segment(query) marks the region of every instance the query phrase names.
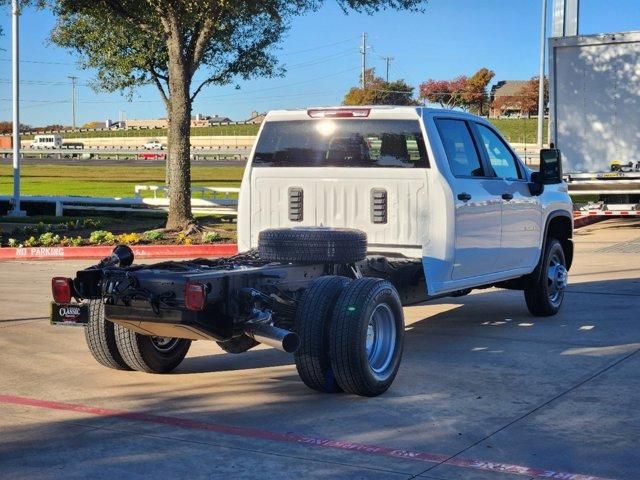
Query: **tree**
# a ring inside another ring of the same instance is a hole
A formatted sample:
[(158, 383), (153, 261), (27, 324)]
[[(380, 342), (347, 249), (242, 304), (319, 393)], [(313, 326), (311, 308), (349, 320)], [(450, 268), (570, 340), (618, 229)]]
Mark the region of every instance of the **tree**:
[(478, 114), (482, 114), (488, 98), (487, 87), (495, 73), (487, 68), (483, 67), (470, 77), (462, 75), (450, 80), (441, 80), (429, 79), (420, 85), (420, 98), (432, 103), (438, 103), (444, 108), (460, 108), (467, 110), (474, 108)]
[[(528, 117), (529, 115), (537, 113), (539, 97), (539, 76), (533, 76), (518, 92), (518, 94), (521, 98), (521, 109), (526, 112)], [(548, 80), (545, 76), (544, 80), (543, 99), (543, 104), (546, 106), (549, 100), (549, 89)]]
[[(0, 121), (0, 134), (11, 134), (13, 131), (13, 122), (11, 121)], [(19, 131), (22, 132), (27, 132), (31, 130), (31, 127), (28, 125), (20, 123), (19, 127)]]
[(485, 107), (488, 103), (488, 99), (487, 86), (496, 74), (493, 71), (483, 67), (467, 79), (463, 99), (468, 109), (475, 108), (478, 115), (482, 115), (485, 114)]
[(468, 82), (467, 76), (459, 76), (451, 80), (441, 80), (429, 79), (419, 86), (420, 98), (432, 103), (437, 103), (444, 108), (465, 108), (467, 104), (464, 97)]
[(399, 80), (392, 82), (386, 82), (381, 78), (375, 76), (374, 68), (365, 70), (365, 88), (357, 87), (353, 87), (348, 91), (343, 100), (343, 105), (417, 105), (416, 101), (413, 97), (414, 88), (410, 86), (403, 80)]
[[(166, 107), (168, 119), (168, 177), (170, 185), (170, 209), (166, 227), (172, 230), (185, 229), (195, 224), (190, 203), (190, 120), (193, 101), (202, 89), (210, 85), (225, 85), (237, 78), (248, 79), (261, 76), (274, 76), (282, 73), (271, 50), (282, 38), (292, 17), (320, 8), (325, 0), (267, 0), (259, 2), (244, 0), (50, 0), (58, 19), (52, 34), (53, 43), (77, 51), (82, 67), (98, 70), (94, 86), (98, 89), (110, 92), (128, 90), (130, 94), (140, 85), (151, 84), (156, 86)], [(385, 8), (420, 10), (425, 0), (336, 0), (344, 11), (352, 10), (371, 14)]]

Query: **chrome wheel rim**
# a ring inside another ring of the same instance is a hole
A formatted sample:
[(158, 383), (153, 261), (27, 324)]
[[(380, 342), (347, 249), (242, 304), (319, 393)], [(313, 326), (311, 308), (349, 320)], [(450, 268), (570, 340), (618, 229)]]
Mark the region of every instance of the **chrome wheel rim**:
[(551, 257), (548, 268), (547, 274), (548, 296), (549, 300), (552, 305), (557, 306), (561, 303), (568, 281), (568, 272), (564, 264), (562, 259), (558, 253), (554, 253)]
[(374, 374), (382, 377), (388, 371), (393, 360), (396, 347), (396, 335), (397, 337), (395, 317), (391, 309), (388, 305), (383, 303), (376, 306), (369, 318), (366, 337), (366, 351), (369, 365)]
[(178, 338), (153, 336), (151, 338), (151, 342), (155, 349), (161, 352), (168, 352), (172, 350), (177, 344), (179, 340)]

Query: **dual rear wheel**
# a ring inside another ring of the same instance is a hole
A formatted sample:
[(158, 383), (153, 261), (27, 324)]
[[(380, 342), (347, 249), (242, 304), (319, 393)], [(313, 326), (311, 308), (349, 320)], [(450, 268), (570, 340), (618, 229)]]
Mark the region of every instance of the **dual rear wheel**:
[(302, 297), (296, 315), (295, 325), (302, 344), (295, 354), (296, 367), (301, 378), (308, 387), (321, 392), (334, 392), (343, 391), (364, 396), (376, 396), (385, 392), (391, 385), (396, 375), (401, 361), (404, 335), (404, 318), (401, 304), (397, 291), (388, 281), (374, 278), (350, 279), (337, 276), (325, 276), (313, 281)]
[(85, 330), (85, 338), (90, 352), (96, 361), (105, 367), (121, 370), (136, 370), (151, 373), (168, 373), (177, 367), (182, 361), (188, 352), (191, 342), (190, 340), (142, 335), (106, 320), (104, 316), (104, 305), (101, 300), (91, 300), (89, 304), (90, 318)]

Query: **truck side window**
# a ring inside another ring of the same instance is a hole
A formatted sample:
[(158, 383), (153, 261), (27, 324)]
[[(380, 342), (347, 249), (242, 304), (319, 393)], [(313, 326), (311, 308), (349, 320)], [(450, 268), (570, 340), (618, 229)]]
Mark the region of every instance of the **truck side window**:
[(446, 119), (435, 119), (436, 123), (446, 154), (451, 169), (454, 176), (485, 176), (482, 167), (475, 145), (468, 127), (464, 120)]
[(502, 139), (492, 130), (481, 124), (477, 123), (476, 125), (488, 158), (493, 169), (498, 177), (508, 179), (518, 179), (522, 178), (515, 159), (512, 153)]

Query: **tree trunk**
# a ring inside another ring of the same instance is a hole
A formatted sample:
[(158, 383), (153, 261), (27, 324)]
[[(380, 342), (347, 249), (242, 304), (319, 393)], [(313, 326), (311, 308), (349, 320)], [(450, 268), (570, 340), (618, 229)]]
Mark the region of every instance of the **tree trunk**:
[(191, 103), (190, 98), (190, 77), (183, 59), (180, 46), (170, 42), (169, 49), (169, 90), (170, 94), (168, 112), (169, 117), (168, 128), (168, 168), (170, 206), (166, 227), (169, 230), (183, 230), (195, 223), (191, 208), (190, 144)]

